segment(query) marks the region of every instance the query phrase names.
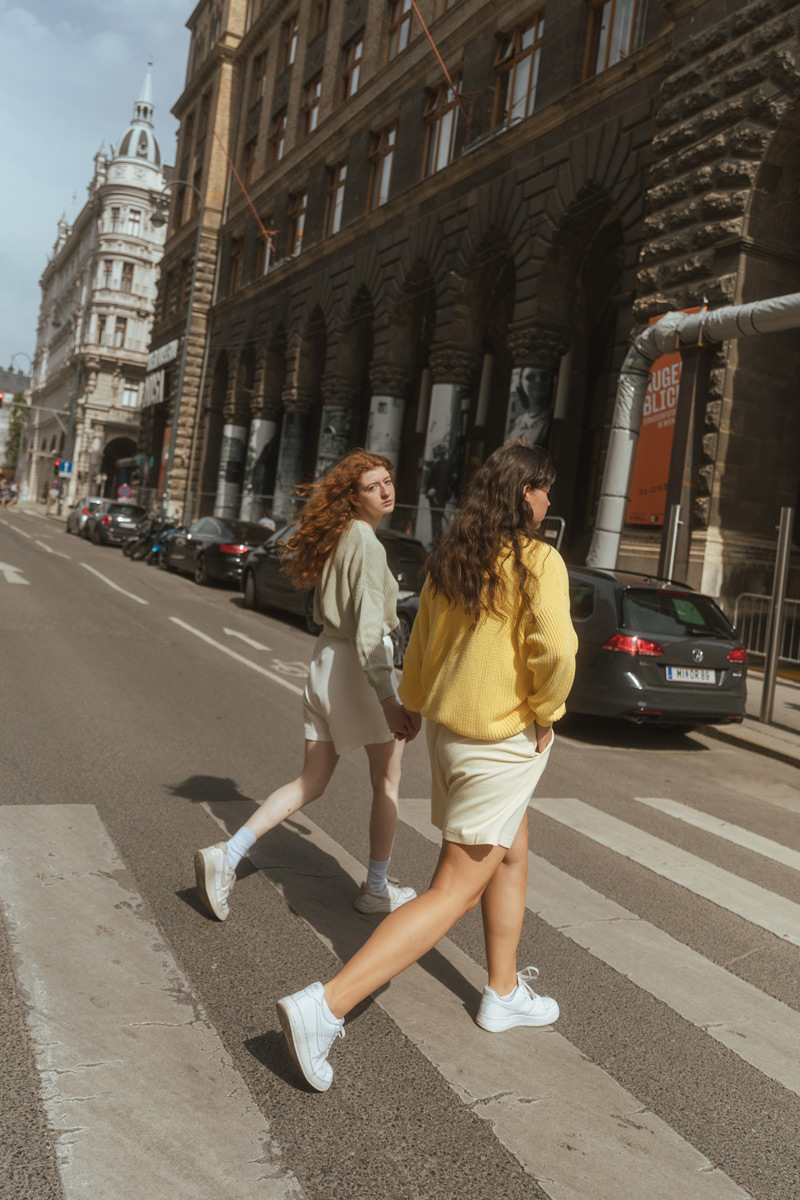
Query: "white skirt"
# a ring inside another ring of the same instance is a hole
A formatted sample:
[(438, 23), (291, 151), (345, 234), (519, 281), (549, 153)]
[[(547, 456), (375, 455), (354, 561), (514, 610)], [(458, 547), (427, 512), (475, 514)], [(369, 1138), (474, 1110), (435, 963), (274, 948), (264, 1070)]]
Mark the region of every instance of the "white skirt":
[[(332, 742), (337, 753), (341, 755), (368, 745), (393, 741), (393, 736), (387, 725), (382, 707), (359, 662), (355, 646), (348, 640), (329, 637), (322, 633), (316, 642), (303, 697), (305, 739)], [(390, 636), (384, 638), (388, 666), (393, 664), (393, 644)], [(398, 685), (392, 672), (393, 685)]]

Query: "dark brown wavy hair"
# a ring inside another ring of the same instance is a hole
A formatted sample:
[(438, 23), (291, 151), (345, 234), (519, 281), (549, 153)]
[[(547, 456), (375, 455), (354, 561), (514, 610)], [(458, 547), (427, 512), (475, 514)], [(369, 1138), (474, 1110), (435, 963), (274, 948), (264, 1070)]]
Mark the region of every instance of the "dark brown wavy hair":
[(314, 586), (327, 559), (334, 549), (346, 526), (354, 517), (353, 503), (356, 496), (359, 481), (365, 472), (382, 467), (393, 477), (393, 466), (387, 458), (358, 448), (351, 451), (320, 479), (312, 483), (297, 485), (296, 492), (306, 500), (298, 515), (298, 526), (294, 534), (281, 545), (280, 552), (284, 568), (297, 588)]
[(554, 463), (544, 449), (511, 442), (493, 452), (474, 475), (460, 508), (433, 549), (426, 563), (431, 585), (453, 605), (465, 610), (475, 628), (483, 615), (503, 616), (506, 583), (497, 565), (503, 549), (512, 554), (523, 603), (531, 611), (527, 571), (522, 556), (523, 543), (538, 537), (532, 511), (523, 497), (523, 488), (528, 483), (533, 490), (551, 487), (555, 479)]

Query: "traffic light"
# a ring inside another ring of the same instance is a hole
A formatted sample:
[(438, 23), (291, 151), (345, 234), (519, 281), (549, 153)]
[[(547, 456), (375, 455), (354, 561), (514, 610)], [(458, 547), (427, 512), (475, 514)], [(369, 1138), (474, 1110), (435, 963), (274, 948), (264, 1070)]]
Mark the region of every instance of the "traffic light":
[(3, 407), (7, 403), (6, 399), (6, 395), (4, 392), (0, 392), (0, 407)]
[(61, 465), (62, 460), (59, 458), (54, 459), (54, 472), (56, 476), (58, 475)]

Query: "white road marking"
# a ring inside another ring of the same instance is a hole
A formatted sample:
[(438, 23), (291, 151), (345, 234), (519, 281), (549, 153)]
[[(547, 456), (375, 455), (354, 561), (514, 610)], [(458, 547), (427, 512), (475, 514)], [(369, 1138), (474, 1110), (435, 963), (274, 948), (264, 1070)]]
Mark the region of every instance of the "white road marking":
[(0, 563), (0, 571), (4, 576), (7, 583), (21, 585), (29, 586), (29, 581), (25, 579), (19, 569), (4, 563)]
[(530, 807), (637, 864), (795, 945), (800, 945), (800, 905), (777, 895), (680, 848), (672, 845), (574, 798), (541, 799), (534, 796)]
[(58, 1166), (66, 1200), (134, 1195), (152, 1200), (188, 1200), (230, 1196), (250, 1200), (300, 1200), (299, 1185), (283, 1162), (264, 1118), (148, 912), (92, 805), (12, 805), (0, 810), (0, 859), (3, 881), (2, 898), (49, 1124), (55, 1137)]
[(719, 818), (673, 800), (664, 798), (634, 797), (638, 802), (737, 845), (800, 872), (800, 852)]
[(127, 591), (85, 562), (79, 564), (100, 579), (110, 587), (131, 599), (143, 605), (148, 605), (149, 601)]
[[(437, 944), (436, 953), (475, 989), (471, 1009), (465, 1011), (464, 1001), (428, 967), (414, 963), (373, 998), (476, 1115), (489, 1122), (494, 1134), (552, 1200), (641, 1200), (642, 1196), (691, 1196), (692, 1200), (746, 1200), (746, 1193), (670, 1127), (554, 1030), (516, 1029), (495, 1037), (480, 1030), (473, 1020), (486, 972), (446, 937)], [(324, 944), (336, 955), (353, 953), (363, 943), (365, 921), (353, 921), (352, 896), (331, 887), (328, 867), (316, 875), (300, 842), (294, 864), (281, 854), (279, 863), (267, 837), (248, 855)], [(365, 877), (365, 868), (302, 811), (292, 833), (338, 863), (356, 885)], [(250, 802), (225, 805), (227, 825), (207, 804), (203, 805), (222, 830), (242, 823), (253, 812)], [(298, 963), (298, 988), (307, 982)], [(347, 1053), (347, 1040), (335, 1055)], [(401, 820), (407, 802), (400, 801)]]
[(12, 531), (29, 540), (33, 540), (32, 535), (12, 524), (4, 520), (0, 520), (0, 524), (12, 530)]
[(71, 556), (65, 554), (54, 549), (45, 543), (35, 538), (35, 544), (39, 546), (47, 552), (52, 555), (59, 557), (63, 559), (70, 560)]
[(264, 645), (252, 639), (246, 635), (238, 631), (227, 628), (223, 628), (224, 635), (232, 636), (240, 639), (252, 648), (264, 651), (269, 651), (270, 647)]
[[(666, 1005), (768, 1077), (800, 1096), (800, 1057), (786, 1053), (786, 1047), (800, 1045), (800, 1014), (714, 963), (697, 952), (533, 853), (529, 853), (529, 866), (526, 907), (546, 923)], [(400, 819), (438, 846), (442, 834), (429, 821), (430, 800), (401, 800)]]
[(169, 617), (172, 622), (244, 665), (261, 674), (291, 691), (297, 695), (303, 695), (303, 690), (282, 677), (251, 661), (176, 617)]

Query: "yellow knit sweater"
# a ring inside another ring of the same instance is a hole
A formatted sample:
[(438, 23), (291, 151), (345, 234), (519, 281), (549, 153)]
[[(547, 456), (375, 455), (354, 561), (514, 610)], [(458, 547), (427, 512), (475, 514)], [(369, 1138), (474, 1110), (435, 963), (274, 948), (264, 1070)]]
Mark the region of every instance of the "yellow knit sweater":
[(524, 607), (513, 568), (513, 555), (502, 555), (498, 566), (508, 582), (509, 605), (505, 617), (484, 616), (474, 631), (469, 618), (461, 608), (454, 607), (426, 581), (406, 654), (399, 694), (405, 706), (465, 737), (494, 742), (515, 735), (536, 720), (546, 727), (565, 713), (564, 704), (573, 682), (577, 640), (570, 618), (567, 570), (558, 551), (534, 539), (525, 545), (522, 556), (532, 577), (528, 582), (534, 617)]

